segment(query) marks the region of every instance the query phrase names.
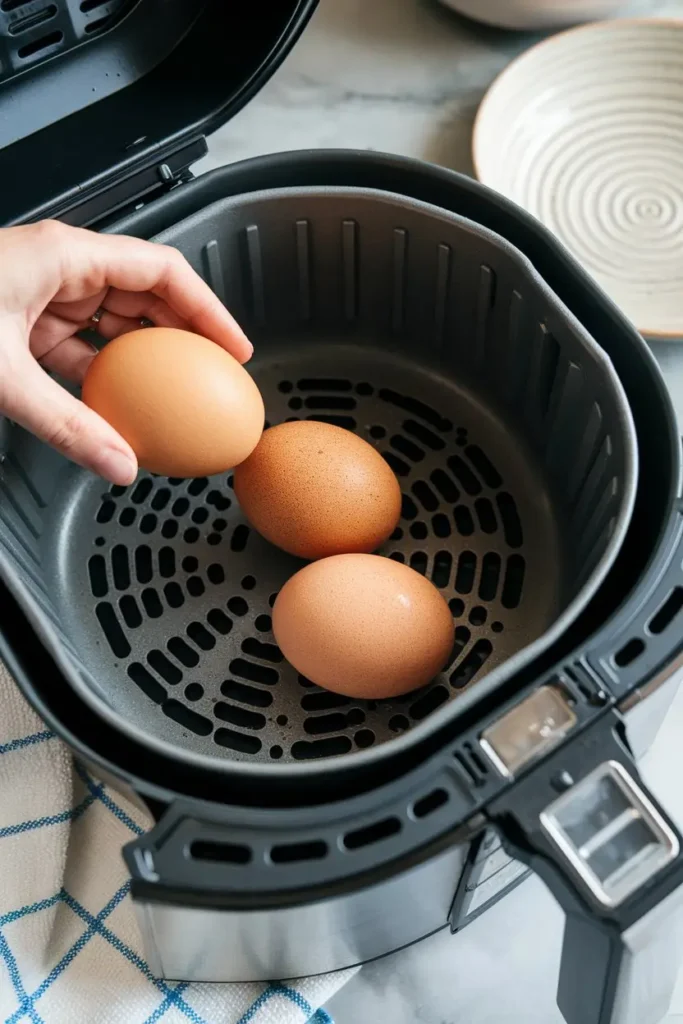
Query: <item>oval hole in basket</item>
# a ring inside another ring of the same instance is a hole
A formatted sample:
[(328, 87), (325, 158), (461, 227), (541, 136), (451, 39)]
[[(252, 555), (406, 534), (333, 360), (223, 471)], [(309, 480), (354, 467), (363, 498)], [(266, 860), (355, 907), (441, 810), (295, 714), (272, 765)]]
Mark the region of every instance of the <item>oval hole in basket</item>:
[(114, 546), (111, 553), (112, 571), (115, 586), (119, 590), (126, 590), (130, 585), (130, 573), (127, 548), (122, 544)]
[(172, 582), (164, 585), (164, 595), (170, 607), (175, 609), (180, 607), (184, 604), (185, 598), (182, 590), (180, 586), (177, 582)]
[(271, 685), (275, 685), (279, 679), (279, 674), (274, 668), (256, 664), (241, 658), (232, 660), (229, 667), (231, 673), (249, 681)]
[(153, 486), (152, 480), (148, 478), (143, 478), (136, 485), (131, 495), (131, 501), (136, 504), (143, 504), (152, 492)]
[(463, 459), (459, 456), (450, 456), (447, 461), (448, 466), (458, 482), (466, 493), (471, 496), (475, 496), (481, 493), (482, 486), (478, 478)]
[(501, 598), (501, 602), (504, 608), (513, 609), (519, 606), (522, 596), (525, 573), (525, 559), (520, 555), (511, 555), (508, 559), (505, 574)]
[(334, 732), (342, 732), (347, 726), (347, 719), (346, 715), (340, 712), (313, 716), (306, 719), (304, 723), (304, 731), (310, 735), (319, 735)]
[(307, 409), (314, 410), (327, 410), (350, 411), (356, 408), (356, 400), (351, 397), (347, 397), (330, 395), (328, 396), (311, 396), (306, 398), (304, 404)]
[(430, 689), (409, 707), (409, 715), (416, 721), (421, 721), (439, 707), (448, 701), (450, 695), (446, 687), (438, 684)]
[(127, 627), (134, 629), (142, 625), (143, 618), (138, 605), (135, 599), (132, 595), (124, 595), (119, 602), (119, 608), (123, 619)]
[(492, 534), (496, 532), (498, 524), (491, 501), (488, 498), (482, 497), (475, 500), (475, 509), (481, 530), (485, 533)]
[(413, 442), (402, 435), (396, 434), (391, 437), (390, 442), (391, 446), (402, 455), (416, 463), (422, 461), (425, 457), (425, 452)]
[(434, 409), (417, 399), (396, 392), (390, 389), (380, 389), (379, 398), (385, 402), (421, 418), (441, 432), (449, 432), (452, 428), (452, 422), (444, 418)]
[(469, 445), (465, 450), (465, 454), (487, 486), (494, 489), (499, 488), (503, 482), (502, 478), (497, 470), (490, 461), (484, 452), (477, 445)]
[(170, 488), (160, 488), (155, 494), (151, 502), (151, 508), (155, 511), (161, 511), (166, 507), (170, 500), (171, 496), (171, 492)]
[(474, 531), (474, 522), (470, 510), (464, 505), (459, 505), (454, 508), (453, 513), (454, 522), (457, 530), (460, 535), (466, 537), (471, 536)]
[(138, 663), (133, 663), (128, 666), (127, 674), (146, 695), (156, 704), (161, 704), (167, 699), (167, 691), (147, 670), (144, 666)]
[(352, 383), (349, 379), (335, 378), (302, 378), (297, 383), (297, 388), (301, 391), (352, 391)]
[(284, 864), (323, 859), (328, 853), (328, 846), (323, 840), (318, 840), (289, 844), (284, 844), (272, 847), (270, 857), (273, 863)]
[(113, 518), (116, 509), (116, 505), (114, 501), (106, 499), (101, 504), (96, 515), (96, 521), (101, 524), (107, 523)]
[(213, 649), (216, 644), (216, 639), (200, 622), (193, 622), (188, 625), (186, 631), (188, 636), (201, 650), (208, 651)]
[(267, 707), (271, 705), (273, 701), (273, 697), (270, 692), (229, 679), (221, 683), (220, 691), (226, 698), (255, 707)]
[(430, 476), (430, 480), (441, 496), (446, 501), (450, 503), (454, 503), (458, 501), (460, 497), (460, 492), (448, 474), (443, 469), (435, 469)]
[(349, 752), (352, 748), (352, 740), (347, 736), (335, 736), (317, 740), (307, 741), (300, 740), (294, 743), (291, 749), (292, 756), (297, 760), (309, 760), (341, 755)]
[(501, 556), (494, 552), (488, 552), (483, 556), (481, 574), (478, 593), (481, 600), (490, 602), (494, 600), (497, 592), (502, 564)]
[(171, 698), (161, 705), (164, 714), (183, 727), (187, 728), (197, 735), (206, 736), (211, 734), (213, 730), (213, 724), (208, 718), (189, 708), (181, 702)]
[(399, 833), (402, 827), (400, 820), (396, 817), (390, 817), (374, 823), (366, 827), (347, 833), (343, 838), (343, 844), (346, 849), (353, 851), (387, 839)]
[(440, 539), (445, 539), (451, 535), (451, 527), (447, 516), (441, 512), (432, 517), (432, 529), (435, 535)]
[(443, 589), (449, 584), (453, 561), (451, 552), (443, 550), (437, 552), (434, 557), (432, 572), (432, 581), (436, 587)]
[(224, 727), (217, 729), (214, 735), (214, 741), (218, 744), (222, 746), (239, 752), (253, 755), (258, 753), (262, 747), (262, 742), (257, 736), (244, 734)]
[(461, 594), (468, 594), (472, 591), (476, 574), (477, 562), (475, 553), (471, 551), (462, 551), (459, 557), (456, 573), (455, 586), (456, 591)]
[(516, 504), (512, 495), (506, 492), (501, 492), (496, 496), (496, 500), (499, 510), (503, 525), (503, 529), (506, 541), (511, 548), (515, 549), (521, 547), (523, 542), (523, 532)]
[(252, 637), (248, 637), (242, 643), (241, 648), (244, 653), (254, 657), (274, 663), (279, 663), (283, 661), (284, 657), (278, 646), (274, 644), (266, 643)]
[(230, 546), (233, 552), (240, 553), (245, 550), (249, 536), (249, 528), (243, 524), (238, 525), (233, 533)]
[(252, 859), (252, 852), (250, 848), (239, 844), (215, 841), (195, 840), (190, 845), (190, 854), (193, 859), (209, 862), (226, 863), (241, 865), (248, 864)]
[(161, 548), (158, 554), (159, 570), (160, 574), (163, 578), (170, 579), (175, 575), (176, 567), (175, 553), (172, 547), (166, 546)]
[(683, 608), (683, 587), (676, 587), (661, 606), (657, 612), (651, 619), (648, 626), (651, 633), (655, 635), (661, 634), (671, 623)]
[(199, 656), (185, 641), (178, 637), (173, 637), (167, 642), (167, 647), (170, 652), (180, 663), (189, 668), (193, 668), (197, 666), (200, 660)]
[(306, 694), (300, 699), (301, 706), (305, 711), (312, 712), (325, 711), (347, 706), (351, 703), (351, 698), (324, 690), (322, 691)]
[(139, 583), (144, 585), (152, 581), (153, 575), (152, 550), (146, 545), (142, 545), (135, 549), (135, 564), (136, 576)]
[(197, 496), (203, 492), (208, 485), (209, 480), (205, 477), (192, 479), (186, 491), (193, 496)]
[(454, 688), (459, 689), (466, 687), (487, 661), (493, 650), (493, 646), (488, 639), (480, 638), (474, 645), (462, 661), (453, 672), (450, 677), (450, 683)]
[(219, 609), (212, 609), (207, 615), (207, 621), (212, 628), (218, 633), (222, 635), (226, 635), (230, 633), (233, 625), (232, 620)]
[(105, 558), (101, 555), (93, 555), (88, 562), (88, 569), (91, 592), (94, 597), (99, 598), (106, 596), (108, 589)]
[(445, 446), (443, 439), (427, 428), (423, 425), (413, 420), (405, 420), (402, 426), (403, 430), (419, 441), (424, 445), (434, 451), (441, 451)]
[(191, 576), (186, 582), (186, 586), (189, 594), (193, 597), (199, 597), (203, 595), (205, 591), (205, 587), (202, 579), (198, 576)]
[(148, 653), (147, 658), (148, 664), (167, 682), (171, 685), (177, 685), (183, 678), (183, 672), (175, 665), (159, 650), (153, 650)]
[(145, 514), (140, 522), (140, 532), (148, 535), (155, 531), (158, 521), (156, 515), (150, 513)]
[(163, 612), (163, 607), (158, 594), (153, 588), (147, 588), (141, 593), (140, 598), (146, 612), (150, 618), (158, 618), (162, 616)]
[(449, 798), (447, 791), (442, 788), (437, 788), (414, 803), (412, 810), (415, 817), (419, 819), (425, 818), (443, 806), (448, 802)]
[(435, 512), (438, 508), (439, 504), (439, 500), (427, 483), (421, 480), (412, 485), (412, 492), (427, 512)]
[(131, 648), (119, 623), (114, 608), (107, 602), (100, 602), (94, 609), (99, 622), (113, 652), (117, 658), (126, 658), (131, 652)]
[(624, 668), (628, 666), (638, 659), (644, 652), (646, 648), (645, 642), (640, 638), (633, 638), (626, 644), (615, 654), (614, 659), (615, 664), (620, 668)]
[(248, 710), (241, 707), (237, 707), (222, 701), (218, 701), (214, 706), (214, 714), (222, 721), (228, 722), (240, 728), (245, 728), (253, 730), (260, 730), (264, 728), (266, 724), (266, 720), (265, 716), (257, 712)]
[(381, 452), (382, 456), (397, 476), (407, 476), (410, 472), (410, 466), (392, 452)]

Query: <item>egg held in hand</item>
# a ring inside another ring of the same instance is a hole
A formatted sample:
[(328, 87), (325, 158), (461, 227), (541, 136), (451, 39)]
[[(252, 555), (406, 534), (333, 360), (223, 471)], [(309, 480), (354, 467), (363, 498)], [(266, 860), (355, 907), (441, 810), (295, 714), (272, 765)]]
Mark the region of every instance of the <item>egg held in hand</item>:
[(348, 552), (373, 552), (389, 537), (397, 525), (401, 511), (401, 491), (395, 475), (379, 453), (363, 439), (349, 431), (323, 422), (293, 421), (266, 430), (254, 452), (234, 473), (234, 489), (242, 510), (255, 529), (273, 544), (294, 555), (311, 560)]
[(233, 468), (249, 456), (257, 444), (263, 431), (265, 412), (262, 398), (254, 381), (236, 359), (218, 345), (201, 336), (181, 330), (159, 327), (130, 332), (109, 342), (89, 366), (83, 386), (82, 400), (114, 427), (131, 446), (142, 468), (164, 476), (183, 477), (209, 476)]
[(313, 562), (291, 577), (279, 593), (273, 609), (272, 621), (275, 638), (284, 656), (297, 671), (316, 684), (339, 694), (362, 699), (384, 699), (399, 696), (428, 683), (443, 669), (452, 652), (454, 641), (454, 623), (446, 601), (430, 581), (403, 564), (378, 555), (344, 554)]

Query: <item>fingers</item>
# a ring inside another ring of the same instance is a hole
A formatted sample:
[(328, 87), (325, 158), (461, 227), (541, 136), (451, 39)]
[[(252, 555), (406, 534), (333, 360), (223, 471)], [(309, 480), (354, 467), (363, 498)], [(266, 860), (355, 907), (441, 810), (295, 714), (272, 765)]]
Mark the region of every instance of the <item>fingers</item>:
[(70, 459), (113, 483), (125, 486), (133, 482), (137, 474), (137, 462), (132, 449), (109, 424), (53, 381), (27, 353), (25, 362), (16, 367), (11, 388), (7, 387), (3, 411), (10, 418), (55, 448)]
[(177, 314), (161, 299), (151, 293), (126, 293), (111, 289), (106, 298), (101, 317), (96, 329), (104, 337), (108, 340), (128, 331), (140, 329), (142, 318), (150, 321), (156, 326), (192, 330), (192, 326)]
[[(219, 344), (243, 363), (250, 358), (253, 348), (237, 323), (204, 281), (196, 274), (176, 249), (127, 237), (102, 235), (84, 230), (59, 226), (51, 229), (55, 242), (60, 238), (62, 283), (53, 299), (54, 303), (79, 303), (108, 287), (119, 292), (147, 292), (162, 302), (193, 330)], [(155, 316), (145, 312), (140, 314), (155, 320)], [(109, 308), (111, 291), (105, 299)], [(120, 309), (121, 315), (132, 315)]]
[(58, 374), (67, 380), (80, 384), (83, 380), (90, 364), (97, 354), (97, 350), (92, 345), (72, 335), (57, 345), (41, 360), (41, 364), (45, 369)]

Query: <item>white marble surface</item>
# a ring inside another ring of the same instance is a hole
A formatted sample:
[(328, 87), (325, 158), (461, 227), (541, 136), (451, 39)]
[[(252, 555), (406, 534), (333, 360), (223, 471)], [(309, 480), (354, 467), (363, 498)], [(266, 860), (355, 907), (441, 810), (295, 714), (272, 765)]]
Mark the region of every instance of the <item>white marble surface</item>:
[[(339, 147), (381, 150), (420, 157), (471, 173), (470, 131), (479, 100), (497, 73), (535, 38), (478, 27), (451, 14), (432, 0), (321, 0), (320, 8), (297, 47), (262, 93), (211, 140), (211, 153), (197, 171), (259, 154), (292, 149)], [(454, 939), (444, 934), (362, 970), (329, 1007), (338, 1024), (531, 1024), (562, 1024), (554, 1000), (562, 927), (561, 915), (541, 885), (533, 878)], [(683, 768), (683, 690), (674, 704), (647, 762), (647, 778), (679, 822), (683, 825), (683, 790), (679, 782)], [(655, 352), (665, 371), (680, 418), (683, 423), (683, 346), (659, 346)], [(642, 0), (643, 12), (683, 16), (683, 0)], [(683, 976), (667, 1020), (683, 1022)]]

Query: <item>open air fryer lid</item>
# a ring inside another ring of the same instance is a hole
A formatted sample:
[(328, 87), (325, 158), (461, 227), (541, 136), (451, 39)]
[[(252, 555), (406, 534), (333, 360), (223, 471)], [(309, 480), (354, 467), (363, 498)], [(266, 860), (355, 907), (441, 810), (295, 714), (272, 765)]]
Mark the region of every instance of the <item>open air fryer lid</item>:
[(52, 217), (84, 226), (142, 197), (170, 189), (207, 150), (205, 138), (242, 108), (270, 77), (293, 46), (317, 4), (317, 0), (267, 0), (256, 5), (226, 3), (222, 0), (2, 0), (0, 7), (0, 179), (13, 184), (0, 195), (0, 224), (6, 225)]

